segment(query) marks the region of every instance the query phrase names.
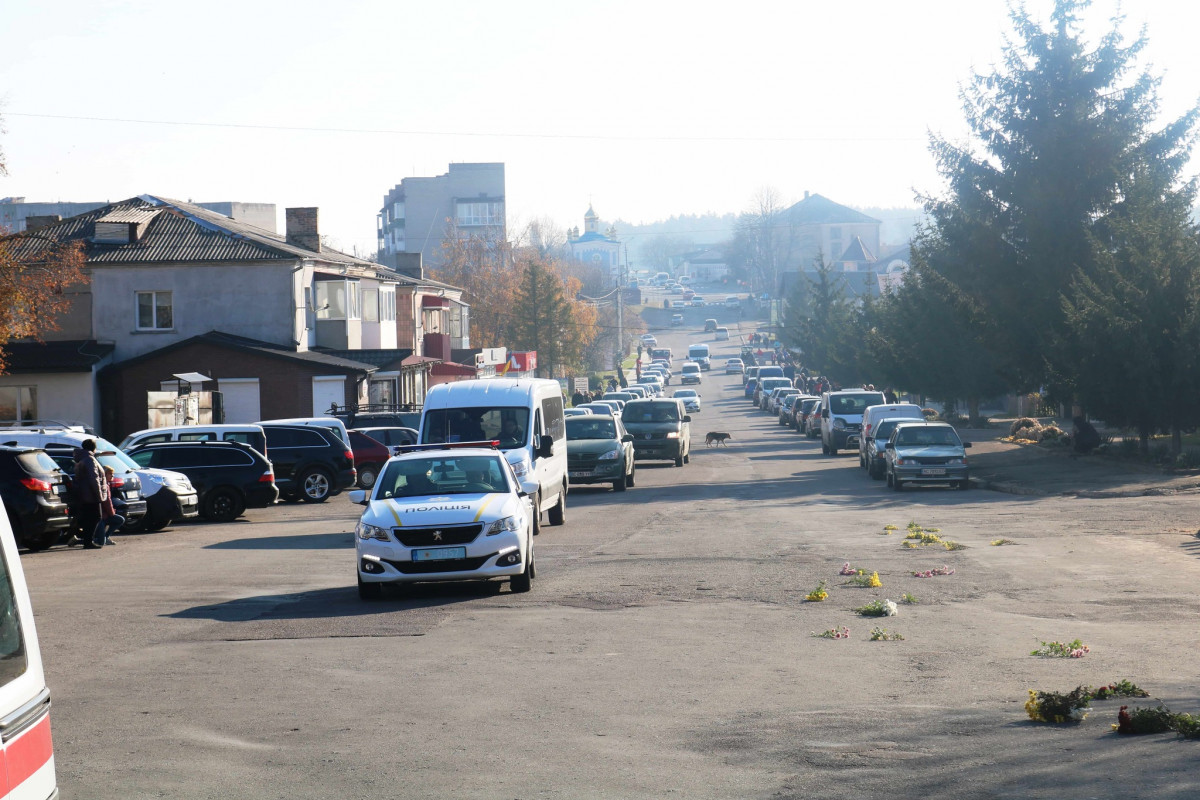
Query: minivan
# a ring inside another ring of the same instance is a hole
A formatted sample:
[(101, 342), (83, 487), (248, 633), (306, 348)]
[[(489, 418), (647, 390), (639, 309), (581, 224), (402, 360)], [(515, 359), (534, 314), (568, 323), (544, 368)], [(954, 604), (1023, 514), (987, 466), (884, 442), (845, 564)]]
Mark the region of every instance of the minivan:
[(248, 508), (264, 508), (274, 504), (280, 494), (275, 484), (272, 465), (262, 453), (248, 445), (239, 442), (203, 440), (199, 441), (168, 441), (143, 444), (131, 449), (129, 457), (142, 466), (172, 470), (187, 475), (199, 494), (201, 517), (218, 522), (232, 522)]
[(535, 532), (540, 529), (541, 512), (547, 511), (549, 524), (561, 526), (565, 522), (567, 487), (567, 456), (564, 408), (561, 386), (556, 380), (529, 378), (492, 378), (461, 381), (433, 386), (426, 395), (420, 427), (420, 443), (425, 444), (497, 440), (519, 480), (537, 481), (539, 489), (535, 504)]
[(673, 461), (677, 468), (690, 461), (690, 427), (691, 417), (687, 415), (683, 400), (678, 398), (658, 398), (650, 400), (635, 400), (626, 405), (622, 420), (627, 431), (633, 435), (635, 460), (652, 459)]
[(827, 391), (822, 395), (821, 418), (822, 453), (826, 455), (836, 455), (839, 449), (857, 448), (860, 439), (863, 415), (868, 406), (884, 404), (883, 392), (866, 390)]
[(214, 425), (196, 425), (174, 426), (147, 429), (128, 434), (118, 447), (124, 451), (146, 444), (176, 441), (233, 441), (249, 445), (263, 454), (267, 455), (266, 439), (261, 426), (254, 424), (218, 424)]
[(46, 682), (31, 602), (15, 539), (8, 520), (8, 514), (0, 504), (0, 646), (0, 757), (6, 766), (4, 798), (55, 798), (59, 796), (56, 777), (50, 719), (51, 698)]

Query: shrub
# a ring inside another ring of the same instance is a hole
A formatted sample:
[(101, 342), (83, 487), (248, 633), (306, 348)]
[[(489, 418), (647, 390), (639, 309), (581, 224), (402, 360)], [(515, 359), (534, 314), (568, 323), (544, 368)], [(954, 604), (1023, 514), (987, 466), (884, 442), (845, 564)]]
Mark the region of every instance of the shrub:
[(1025, 435), (1018, 435), (1025, 429), (1036, 429), (1040, 427), (1038, 422), (1032, 418), (1024, 417), (1014, 421), (1010, 427), (1010, 435), (1017, 438), (1035, 438)]
[(1152, 461), (1159, 464), (1168, 463), (1171, 459), (1171, 450), (1170, 445), (1164, 442), (1161, 442), (1154, 445), (1150, 451), (1150, 456)]
[(1195, 469), (1200, 468), (1200, 448), (1190, 448), (1179, 454), (1176, 460), (1176, 467), (1182, 469)]
[(931, 408), (923, 408), (922, 411), (923, 417), (928, 421), (936, 420), (938, 417), (938, 412)]

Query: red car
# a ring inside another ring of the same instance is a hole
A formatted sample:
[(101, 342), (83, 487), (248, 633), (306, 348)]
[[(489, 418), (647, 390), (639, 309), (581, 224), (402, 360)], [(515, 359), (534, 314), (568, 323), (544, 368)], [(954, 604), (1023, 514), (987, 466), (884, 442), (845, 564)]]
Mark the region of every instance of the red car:
[(351, 428), (348, 432), (349, 439), (358, 473), (357, 481), (359, 486), (364, 489), (372, 488), (384, 463), (391, 457), (391, 451), (387, 446), (373, 438)]

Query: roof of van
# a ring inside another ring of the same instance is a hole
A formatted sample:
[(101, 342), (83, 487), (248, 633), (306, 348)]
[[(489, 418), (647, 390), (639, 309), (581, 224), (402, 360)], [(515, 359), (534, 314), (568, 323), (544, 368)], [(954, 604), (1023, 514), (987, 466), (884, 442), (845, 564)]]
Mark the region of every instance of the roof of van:
[(549, 379), (527, 378), (491, 378), (460, 381), (435, 385), (429, 389), (424, 401), (424, 408), (454, 408), (470, 402), (484, 402), (494, 405), (526, 404), (537, 392), (544, 392), (549, 388), (553, 388), (553, 393), (561, 395), (561, 388), (557, 381)]

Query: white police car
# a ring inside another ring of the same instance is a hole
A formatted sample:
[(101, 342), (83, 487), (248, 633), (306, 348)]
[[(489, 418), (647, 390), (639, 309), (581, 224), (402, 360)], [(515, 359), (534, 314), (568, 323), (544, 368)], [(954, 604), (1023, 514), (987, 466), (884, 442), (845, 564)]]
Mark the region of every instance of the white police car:
[(372, 490), (349, 492), (350, 501), (368, 506), (356, 528), (355, 539), (359, 595), (364, 601), (380, 598), (384, 584), (507, 578), (514, 593), (530, 591), (535, 573), (534, 550), (534, 515), (531, 497), (537, 493), (537, 483), (519, 481), (502, 452), (477, 442), (451, 445), (420, 445), (397, 449), (403, 453), (386, 461)]

